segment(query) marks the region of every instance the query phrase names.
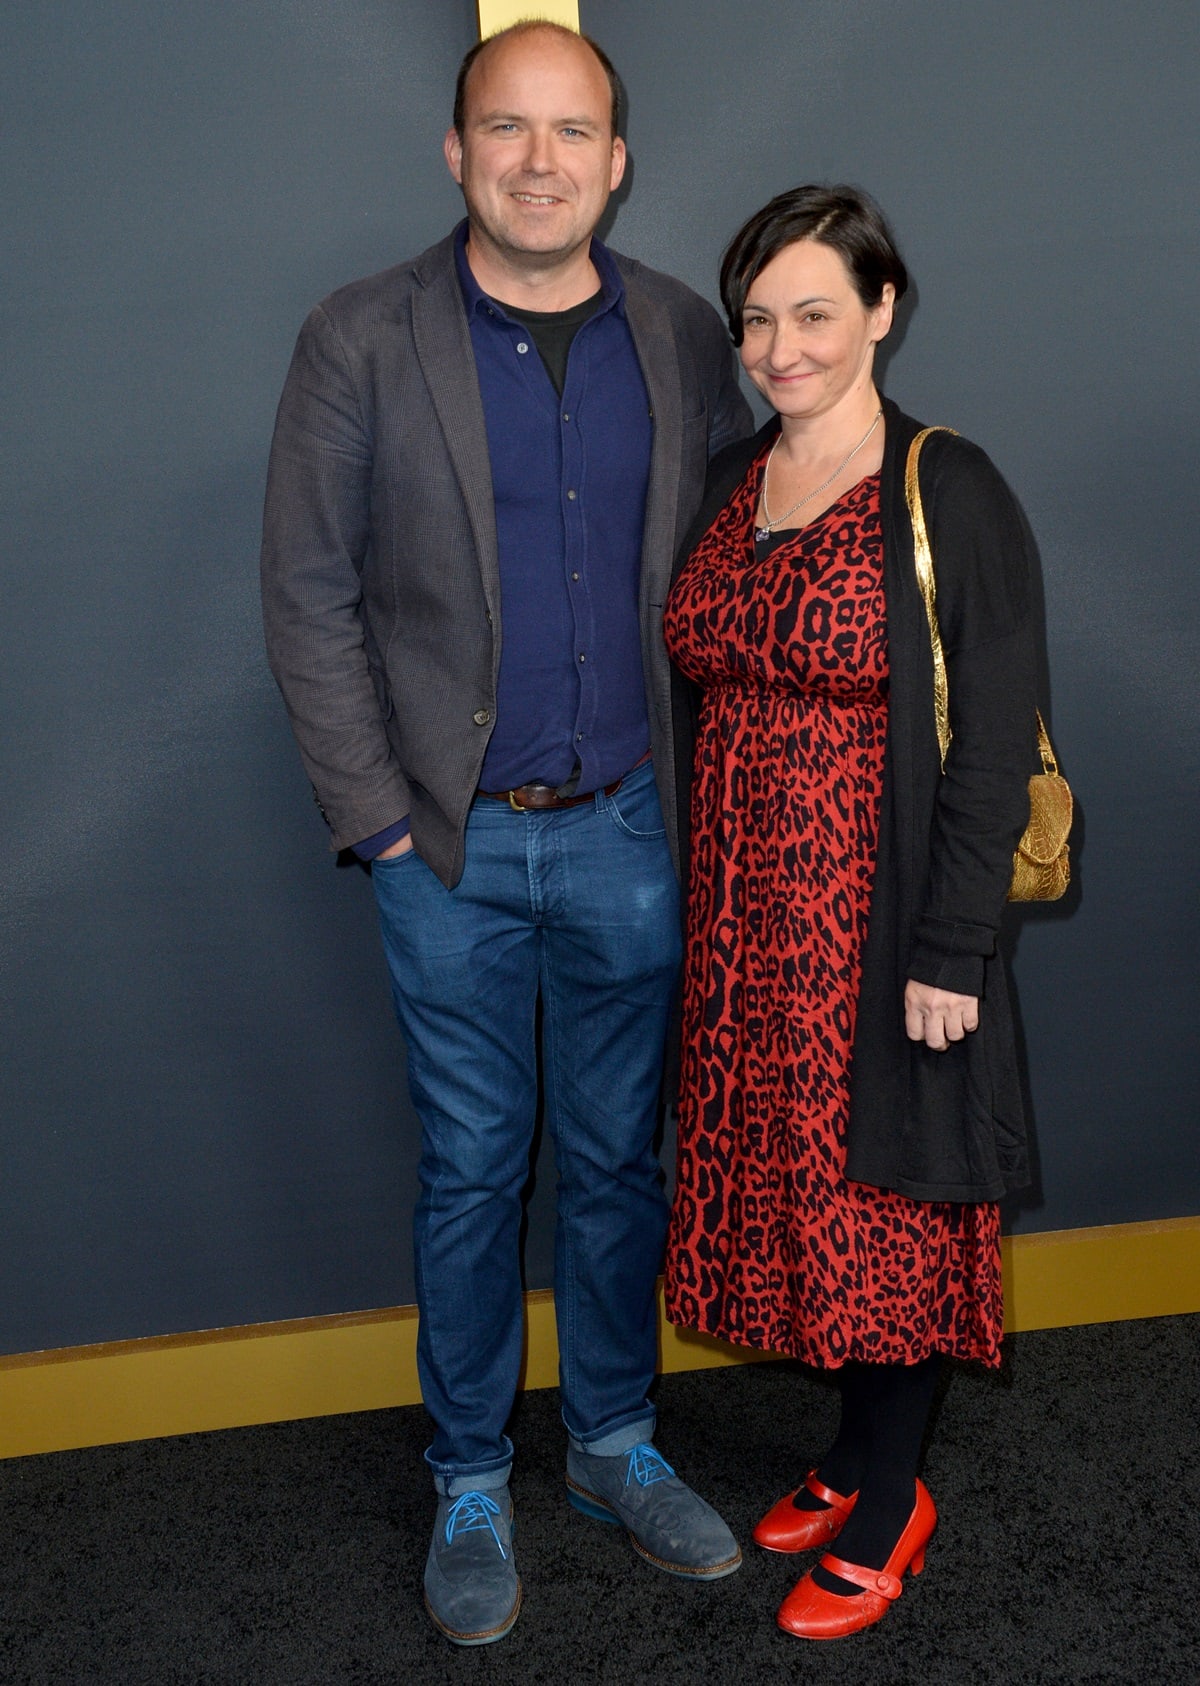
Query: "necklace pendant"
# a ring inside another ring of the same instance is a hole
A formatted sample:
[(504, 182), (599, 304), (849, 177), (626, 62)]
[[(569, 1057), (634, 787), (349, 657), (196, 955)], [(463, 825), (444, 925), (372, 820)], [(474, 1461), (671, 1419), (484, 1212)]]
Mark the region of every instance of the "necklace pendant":
[(758, 543), (767, 543), (771, 537), (771, 529), (765, 526), (756, 528), (755, 533), (755, 538)]

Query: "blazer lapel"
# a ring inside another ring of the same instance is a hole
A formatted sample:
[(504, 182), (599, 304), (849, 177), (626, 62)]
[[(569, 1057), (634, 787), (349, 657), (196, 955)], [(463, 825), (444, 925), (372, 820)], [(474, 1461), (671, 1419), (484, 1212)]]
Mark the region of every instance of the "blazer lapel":
[(451, 239), (434, 249), (432, 256), (445, 259), (435, 266), (427, 260), (416, 270), (417, 287), (411, 296), (414, 345), (472, 528), (488, 606), (499, 625), (500, 586), (496, 526), (485, 421), (467, 320), (455, 269)]
[(640, 286), (636, 277), (625, 274), (625, 309), (650, 400), (654, 431), (642, 553), (641, 602), (644, 613), (648, 604), (663, 603), (675, 549), (680, 459), (682, 440), (681, 379), (674, 333), (666, 306)]

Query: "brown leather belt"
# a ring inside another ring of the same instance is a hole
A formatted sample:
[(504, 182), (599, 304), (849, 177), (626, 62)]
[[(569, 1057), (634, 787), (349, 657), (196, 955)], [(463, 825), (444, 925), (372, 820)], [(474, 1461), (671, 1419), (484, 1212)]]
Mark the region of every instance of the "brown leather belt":
[[(594, 802), (595, 793), (564, 797), (559, 795), (555, 787), (537, 783), (529, 783), (513, 789), (497, 792), (477, 791), (477, 796), (501, 801), (507, 801), (515, 811), (565, 809)], [(624, 780), (623, 776), (602, 789), (604, 796), (611, 796), (619, 790)]]
[[(545, 784), (533, 782), (508, 790), (493, 792), (477, 790), (476, 796), (501, 801), (507, 801), (514, 811), (567, 809), (593, 802), (597, 793), (560, 797), (556, 788)], [(623, 785), (626, 774), (602, 789), (606, 798), (614, 795)], [(629, 772), (635, 771), (650, 760), (652, 752), (648, 750)]]

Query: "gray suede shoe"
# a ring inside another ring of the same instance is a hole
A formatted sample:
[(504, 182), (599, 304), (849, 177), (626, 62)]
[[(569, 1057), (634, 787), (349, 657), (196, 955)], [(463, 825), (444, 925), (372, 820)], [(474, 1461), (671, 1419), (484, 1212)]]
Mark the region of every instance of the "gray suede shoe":
[(508, 1485), (491, 1492), (472, 1491), (453, 1499), (439, 1495), (435, 1525), (424, 1576), (425, 1605), (435, 1626), (453, 1643), (464, 1646), (483, 1645), (502, 1638), (515, 1623), (523, 1595), (515, 1567), (512, 1546), (513, 1518)]
[(717, 1579), (738, 1570), (743, 1557), (731, 1532), (716, 1512), (680, 1480), (653, 1446), (644, 1442), (617, 1456), (593, 1455), (568, 1447), (567, 1478), (569, 1502), (589, 1516), (624, 1525), (636, 1550), (651, 1563), (671, 1573), (694, 1579)]

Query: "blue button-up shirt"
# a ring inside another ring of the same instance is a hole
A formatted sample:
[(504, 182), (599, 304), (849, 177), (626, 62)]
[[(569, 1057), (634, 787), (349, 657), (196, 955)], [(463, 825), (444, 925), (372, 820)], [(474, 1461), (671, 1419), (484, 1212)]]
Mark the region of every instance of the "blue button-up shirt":
[(579, 792), (593, 791), (623, 775), (645, 754), (650, 740), (643, 678), (638, 603), (645, 506), (652, 441), (649, 399), (625, 313), (623, 281), (607, 249), (593, 238), (590, 255), (602, 285), (598, 310), (575, 332), (560, 399), (525, 326), (479, 288), (466, 261), (466, 223), (458, 231), (456, 254), (485, 416), (498, 541), (502, 612), (502, 641), (495, 725), (482, 768), (481, 788), (500, 791), (534, 780), (560, 786), (580, 763)]
[[(466, 222), (457, 231), (456, 260), (468, 318), (487, 431), (498, 542), (502, 611), (502, 642), (495, 724), (481, 771), (481, 788), (502, 791), (533, 781), (564, 785), (579, 762), (578, 793), (589, 793), (619, 778), (645, 755), (650, 741), (643, 677), (638, 602), (644, 518), (652, 442), (650, 403), (625, 312), (623, 280), (605, 246), (594, 238), (589, 253), (602, 285), (598, 307), (572, 340), (562, 396), (558, 395), (527, 327), (479, 288), (466, 259)], [(354, 847), (367, 860), (409, 832), (406, 818)]]

